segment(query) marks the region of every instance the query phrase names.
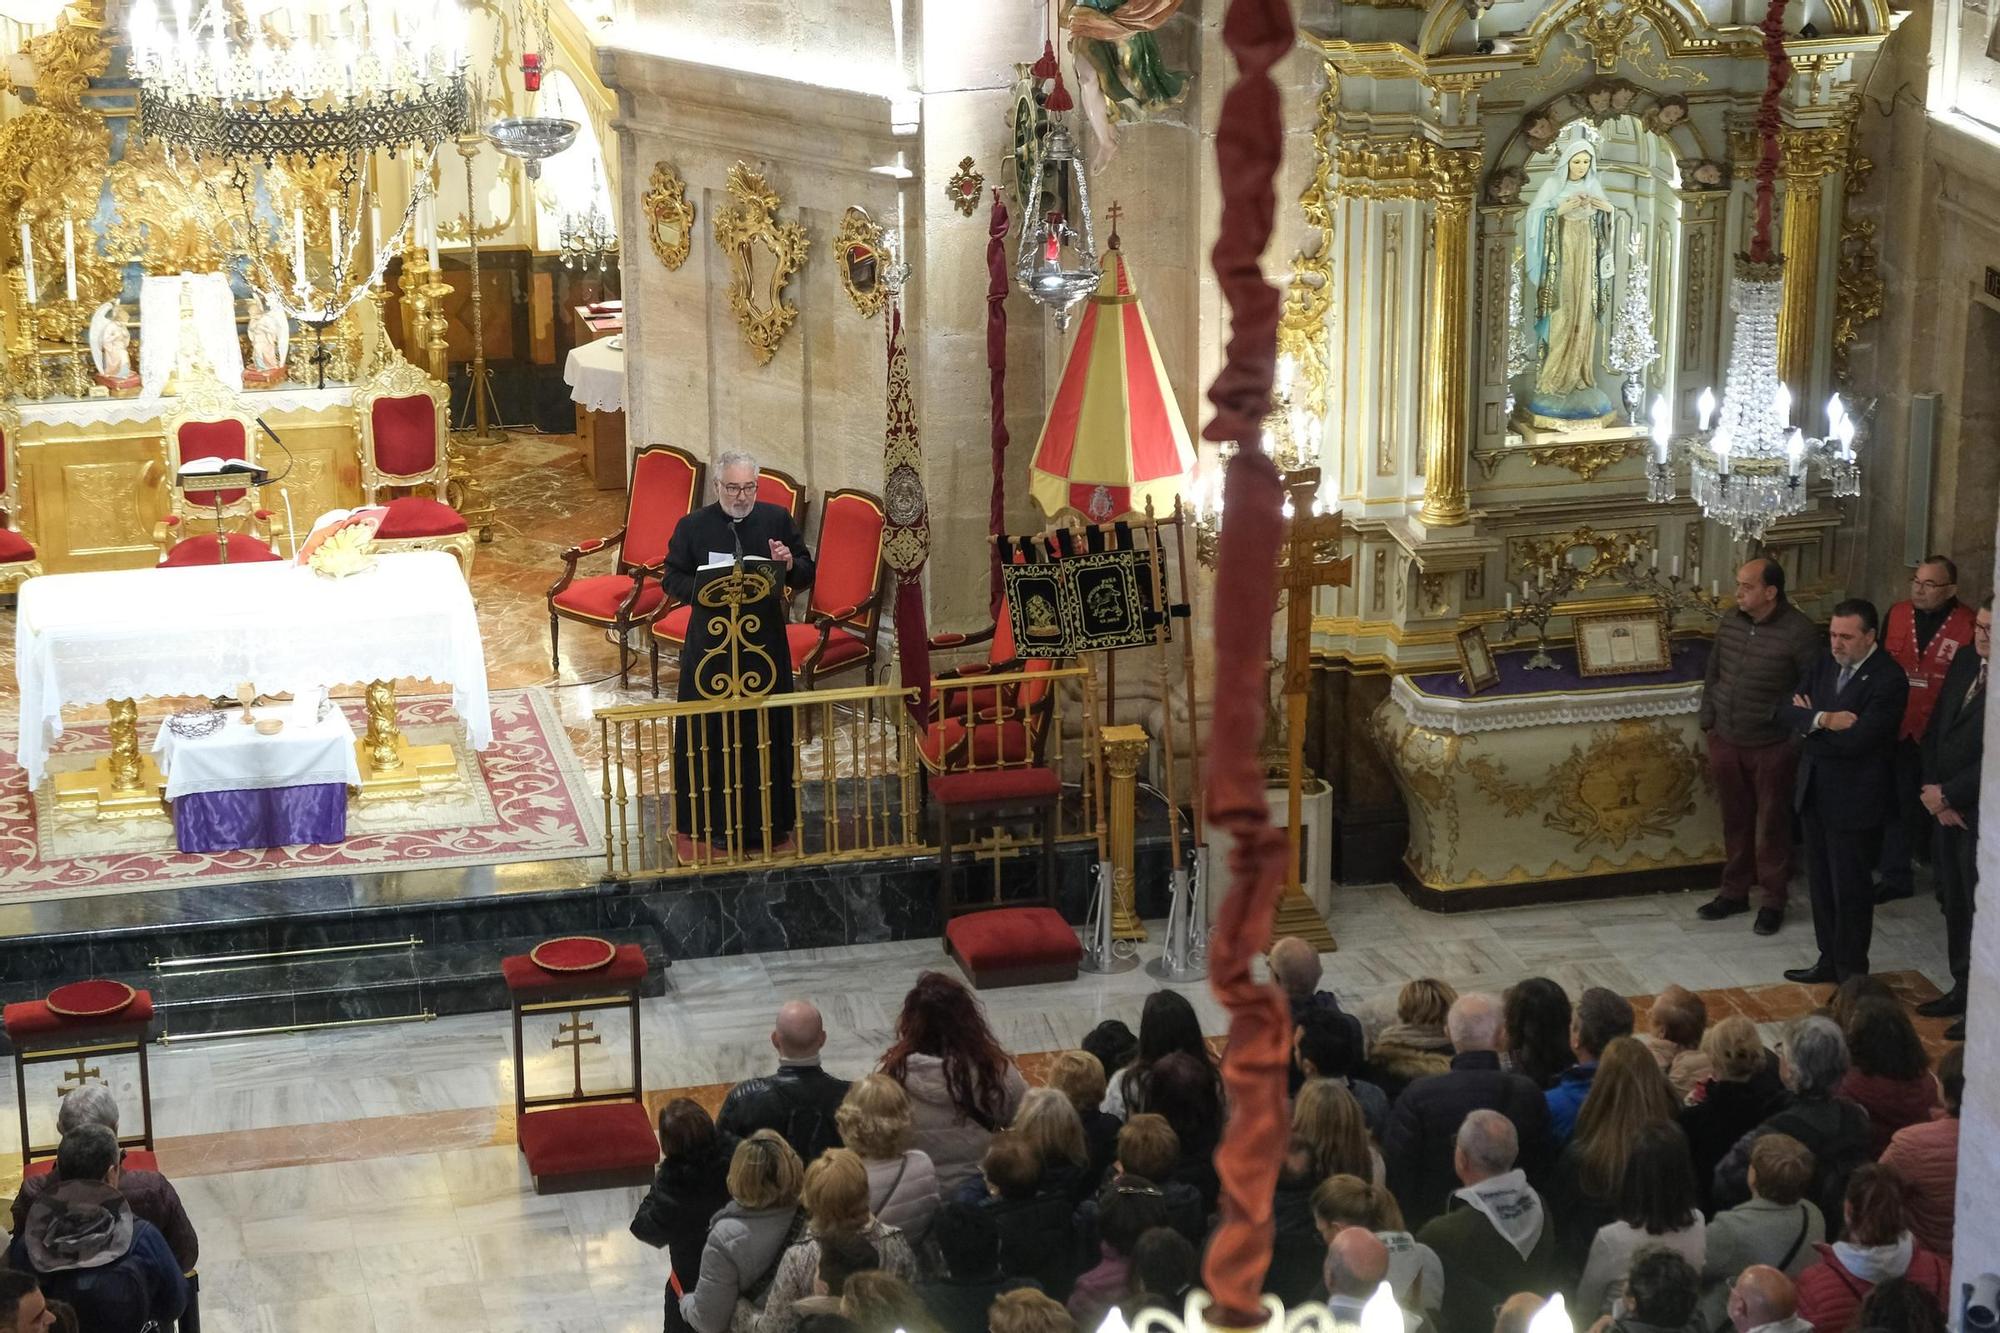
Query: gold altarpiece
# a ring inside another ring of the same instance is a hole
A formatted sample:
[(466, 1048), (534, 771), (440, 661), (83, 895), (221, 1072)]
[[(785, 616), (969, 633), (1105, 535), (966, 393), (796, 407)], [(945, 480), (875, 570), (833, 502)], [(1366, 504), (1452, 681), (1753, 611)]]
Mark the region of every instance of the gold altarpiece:
[[(1704, 385), (1721, 390), (1730, 339), (1728, 288), (1735, 253), (1748, 249), (1756, 143), (1752, 131), (1767, 68), (1752, 8), (1720, 0), (1506, 0), (1478, 14), (1462, 0), (1365, 0), (1336, 7), (1312, 40), (1320, 61), (1313, 148), (1279, 343), (1298, 366), (1292, 393), (1316, 404), (1326, 426), (1318, 460), (1347, 520), (1354, 585), (1318, 592), (1313, 649), (1323, 668), (1361, 679), (1451, 668), (1460, 626), (1498, 622), (1532, 562), (1623, 541), (1727, 586), (1745, 549), (1685, 499), (1665, 506), (1647, 502), (1643, 429), (1628, 424), (1605, 353), (1632, 254), (1644, 256), (1652, 273), (1650, 328), (1662, 353), (1643, 373), (1645, 403), (1663, 394), (1684, 426)], [(1891, 24), (1882, 0), (1811, 0), (1788, 13), (1788, 28), (1810, 21), (1819, 35), (1786, 41), (1794, 73), (1784, 92), (1779, 208), (1786, 273), (1779, 359), (1801, 404), (1823, 404), (1844, 361), (1836, 344), (1879, 311), (1855, 307), (1844, 268), (1868, 260), (1842, 245), (1847, 180), (1869, 168), (1851, 149), (1861, 87)], [(1560, 200), (1584, 192), (1602, 198), (1597, 250), (1605, 301), (1588, 348), (1596, 379), (1577, 394), (1609, 398), (1600, 420), (1537, 422), (1552, 328), (1541, 288), (1556, 290), (1552, 258), (1533, 281), (1528, 254), (1561, 219)], [(1377, 679), (1343, 720), (1324, 727), (1333, 751), (1376, 731), (1406, 802), (1416, 808), (1444, 789), (1395, 757), (1461, 749), (1414, 726)], [(1775, 524), (1764, 545), (1788, 565), (1795, 595), (1810, 611), (1838, 592), (1835, 535), (1845, 518), (1831, 499), (1818, 496), (1803, 514)], [(1628, 868), (1615, 848), (1593, 846), (1418, 879), (1431, 888), (1493, 887), (1535, 878), (1520, 866), (1571, 864), (1548, 875), (1616, 873)], [(1594, 611), (1639, 603), (1635, 595), (1600, 575), (1572, 599)], [(1488, 757), (1528, 744), (1529, 730), (1495, 727), (1480, 740)], [(1693, 773), (1699, 756), (1676, 726), (1656, 747)], [(1525, 752), (1508, 780), (1533, 786), (1555, 780)], [(1525, 333), (1516, 339), (1509, 309), (1517, 281), (1524, 291)], [(1696, 820), (1713, 821), (1713, 794), (1695, 782)], [(1586, 148), (1581, 180), (1555, 178)], [(1603, 726), (1656, 726), (1612, 717)]]

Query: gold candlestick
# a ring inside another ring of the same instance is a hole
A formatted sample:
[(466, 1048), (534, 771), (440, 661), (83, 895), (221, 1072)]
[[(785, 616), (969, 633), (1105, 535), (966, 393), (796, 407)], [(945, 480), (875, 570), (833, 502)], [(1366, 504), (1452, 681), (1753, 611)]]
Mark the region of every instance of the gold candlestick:
[(18, 333), (13, 348), (14, 357), (25, 366), (19, 374), (19, 384), (24, 397), (33, 401), (45, 400), (49, 394), (49, 385), (40, 354), (36, 309), (28, 299), (24, 272), (17, 266), (10, 275), (18, 317)]

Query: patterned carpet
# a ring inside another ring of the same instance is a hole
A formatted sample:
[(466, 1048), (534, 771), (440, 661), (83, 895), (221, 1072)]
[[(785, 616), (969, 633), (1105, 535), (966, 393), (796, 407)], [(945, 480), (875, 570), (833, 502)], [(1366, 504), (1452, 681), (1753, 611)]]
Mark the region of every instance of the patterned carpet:
[[(451, 742), (458, 751), (461, 781), (454, 788), (415, 799), (349, 803), (347, 840), (339, 844), (187, 855), (176, 850), (171, 824), (165, 817), (109, 821), (54, 811), (47, 785), (31, 795), (23, 771), (12, 759), (13, 734), (0, 732), (0, 901), (23, 901), (379, 868), (443, 867), (601, 854), (598, 804), (545, 689), (497, 690), (492, 696), (495, 744), (482, 754), (468, 752), (447, 695), (399, 699), (399, 722), (414, 744)], [(85, 768), (110, 747), (103, 723), (67, 726), (51, 760), (52, 772)], [(141, 719), (141, 749), (150, 751), (157, 720)], [(359, 722), (360, 709), (349, 703), (349, 721)]]

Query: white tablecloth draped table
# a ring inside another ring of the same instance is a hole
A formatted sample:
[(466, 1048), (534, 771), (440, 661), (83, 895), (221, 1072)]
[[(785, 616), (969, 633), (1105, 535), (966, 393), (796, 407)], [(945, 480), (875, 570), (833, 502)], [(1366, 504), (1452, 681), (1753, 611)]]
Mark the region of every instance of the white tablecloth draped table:
[(303, 708), (278, 703), (258, 707), (254, 716), (282, 718), (285, 726), (275, 734), (265, 735), (241, 721), (240, 709), (225, 710), (223, 725), (206, 736), (179, 736), (169, 725), (161, 725), (153, 750), (166, 779), (165, 796), (169, 801), (195, 794), (331, 784), (360, 787), (362, 778), (356, 758), (353, 729), (341, 709), (333, 707), (323, 721), (311, 715), (319, 699), (316, 691), (307, 693)]
[(19, 589), (16, 644), (20, 707), (20, 760), (32, 784), (41, 782), (51, 744), (62, 732), (62, 707), (151, 697), (233, 695), (244, 681), (266, 694), (414, 677), (452, 686), (453, 704), (477, 750), (492, 744), (492, 726), (483, 645), (470, 591), (449, 552), (415, 551), (379, 555), (373, 569), (335, 580), (287, 562), (62, 574), (30, 579)]
[(619, 412), (624, 410), (623, 393), (625, 385), (625, 372), (622, 339), (606, 338), (572, 348), (565, 362), (564, 382), (572, 388), (572, 400), (591, 412)]

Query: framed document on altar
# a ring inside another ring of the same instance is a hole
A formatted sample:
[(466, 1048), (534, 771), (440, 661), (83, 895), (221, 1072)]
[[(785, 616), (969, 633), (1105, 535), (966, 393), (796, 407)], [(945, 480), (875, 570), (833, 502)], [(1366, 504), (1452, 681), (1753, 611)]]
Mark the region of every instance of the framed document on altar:
[(1584, 677), (1638, 674), (1671, 670), (1672, 664), (1669, 630), (1666, 615), (1656, 610), (1575, 615), (1573, 622), (1578, 671)]
[(1475, 694), (1499, 682), (1499, 672), (1496, 661), (1486, 640), (1483, 626), (1476, 625), (1456, 631), (1455, 642), (1463, 681), (1469, 694)]

